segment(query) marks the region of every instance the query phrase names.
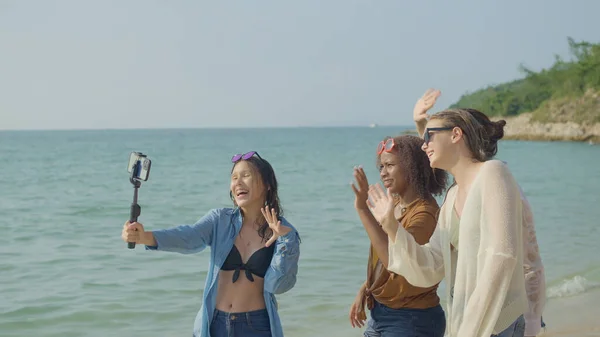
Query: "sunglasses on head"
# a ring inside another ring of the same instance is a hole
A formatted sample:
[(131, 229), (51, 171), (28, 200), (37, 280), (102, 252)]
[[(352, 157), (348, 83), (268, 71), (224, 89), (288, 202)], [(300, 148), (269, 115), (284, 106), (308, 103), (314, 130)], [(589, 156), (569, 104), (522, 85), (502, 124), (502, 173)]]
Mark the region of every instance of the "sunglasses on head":
[(442, 131), (446, 131), (451, 130), (455, 127), (434, 127), (430, 128), (426, 128), (424, 133), (423, 136), (424, 141), (427, 145), (429, 143), (431, 139), (431, 135), (430, 132), (435, 131), (433, 132)]
[(232, 163), (236, 163), (241, 160), (247, 160), (254, 156), (255, 155), (260, 159), (262, 160), (261, 156), (255, 151), (251, 151), (243, 154), (237, 154), (232, 157), (231, 160)]
[(391, 138), (386, 141), (382, 141), (378, 144), (377, 151), (377, 155), (379, 155), (385, 151), (386, 152), (391, 152), (395, 145), (396, 145), (393, 138)]

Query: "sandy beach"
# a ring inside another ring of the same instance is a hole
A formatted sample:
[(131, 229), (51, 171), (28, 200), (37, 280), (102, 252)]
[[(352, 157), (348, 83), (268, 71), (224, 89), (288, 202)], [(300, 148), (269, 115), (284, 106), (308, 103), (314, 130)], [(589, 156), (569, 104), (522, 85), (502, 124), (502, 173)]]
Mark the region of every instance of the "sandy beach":
[(541, 333), (539, 337), (583, 337), (600, 336), (600, 289), (595, 289), (571, 297), (559, 298), (550, 298), (544, 312), (544, 320), (547, 326), (546, 331)]

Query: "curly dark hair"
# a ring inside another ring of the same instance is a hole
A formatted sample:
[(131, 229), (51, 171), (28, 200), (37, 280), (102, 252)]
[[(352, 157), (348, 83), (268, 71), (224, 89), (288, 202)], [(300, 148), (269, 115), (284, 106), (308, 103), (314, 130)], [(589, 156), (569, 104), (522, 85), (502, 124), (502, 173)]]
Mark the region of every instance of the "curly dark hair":
[[(426, 199), (432, 196), (438, 196), (445, 192), (446, 185), (448, 180), (448, 174), (443, 170), (431, 168), (429, 159), (426, 154), (421, 148), (424, 142), (421, 138), (410, 135), (402, 135), (393, 138), (395, 143), (394, 151), (399, 157), (404, 172), (408, 175), (407, 180), (410, 185), (414, 187), (420, 198)], [(380, 154), (377, 157), (377, 167), (381, 165)], [(384, 142), (393, 137), (387, 136), (383, 140)]]
[[(254, 156), (245, 160), (253, 166), (259, 174), (266, 192), (265, 205), (271, 207), (269, 208), (274, 209), (279, 219), (283, 216), (284, 211), (281, 204), (278, 194), (278, 184), (274, 170), (270, 163), (266, 160), (256, 156)], [(258, 233), (261, 238), (266, 241), (272, 236), (272, 232), (261, 213), (259, 220), (257, 219), (261, 224), (258, 230)], [(230, 197), (234, 204), (236, 206), (232, 192), (229, 191)], [(237, 163), (235, 163), (232, 168), (232, 173)]]

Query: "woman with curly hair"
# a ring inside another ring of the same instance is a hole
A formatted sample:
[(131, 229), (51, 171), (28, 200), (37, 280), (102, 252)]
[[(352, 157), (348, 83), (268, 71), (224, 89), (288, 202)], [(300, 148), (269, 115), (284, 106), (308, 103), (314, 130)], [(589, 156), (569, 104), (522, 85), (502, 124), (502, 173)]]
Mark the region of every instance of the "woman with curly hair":
[[(353, 327), (362, 327), (366, 318), (364, 308), (366, 303), (371, 315), (364, 336), (369, 337), (380, 336), (384, 337), (403, 336), (443, 337), (445, 329), (445, 317), (437, 292), (438, 284), (422, 287), (413, 286), (401, 275), (388, 271), (388, 237), (371, 212), (367, 204), (369, 185), (363, 168), (354, 168), (354, 177), (358, 186), (352, 185), (355, 196), (355, 207), (371, 242), (367, 270), (367, 278), (360, 289), (350, 310), (350, 321)], [(421, 149), (424, 140), (414, 136), (405, 135), (393, 138), (388, 137), (379, 143), (377, 150), (377, 162), (382, 182), (394, 195), (394, 211), (396, 222), (412, 235), (415, 241), (425, 245), (435, 230), (439, 207), (433, 196), (444, 193), (447, 179), (446, 172), (439, 170), (431, 169), (426, 155)]]

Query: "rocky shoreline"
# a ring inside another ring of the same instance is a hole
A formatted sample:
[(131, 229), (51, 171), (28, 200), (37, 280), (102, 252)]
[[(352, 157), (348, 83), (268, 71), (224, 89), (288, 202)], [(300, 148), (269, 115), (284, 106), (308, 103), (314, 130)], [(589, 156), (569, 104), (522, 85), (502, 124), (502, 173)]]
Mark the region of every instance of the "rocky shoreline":
[[(503, 118), (506, 122), (504, 139), (511, 140), (536, 141), (564, 141), (587, 142), (591, 144), (600, 144), (600, 123), (589, 125), (583, 125), (572, 122), (562, 123), (542, 123), (531, 120), (531, 113), (524, 113), (514, 117), (490, 118), (497, 121)], [(402, 134), (408, 134), (417, 135), (416, 130), (407, 130)]]
[(494, 120), (504, 119), (507, 123), (505, 127), (505, 135), (504, 139), (533, 141), (567, 141), (588, 142), (592, 144), (600, 143), (600, 123), (596, 123), (591, 125), (583, 125), (572, 122), (560, 123), (542, 123), (531, 120), (532, 113), (524, 113), (514, 117), (500, 118), (491, 118)]

